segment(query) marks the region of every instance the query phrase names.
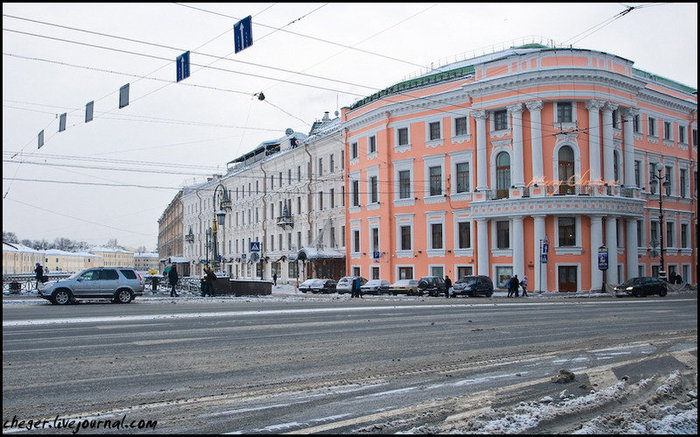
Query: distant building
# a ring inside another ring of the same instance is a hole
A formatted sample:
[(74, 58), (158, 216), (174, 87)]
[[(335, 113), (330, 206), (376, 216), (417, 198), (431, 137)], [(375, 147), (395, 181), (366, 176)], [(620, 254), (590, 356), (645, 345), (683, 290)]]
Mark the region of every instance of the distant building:
[[(181, 199), (183, 191), (179, 191), (170, 202), (161, 216), (158, 220), (158, 253), (161, 264), (166, 263), (168, 257), (183, 257), (183, 252), (184, 235), (183, 228), (183, 207)], [(189, 264), (185, 267), (181, 267), (178, 271), (185, 276), (189, 276)]]
[(159, 271), (159, 260), (160, 258), (158, 253), (134, 253), (134, 268), (138, 271), (142, 271), (146, 272), (156, 270), (154, 271)]
[(134, 252), (116, 248), (100, 247), (90, 248), (90, 253), (102, 256), (102, 267), (135, 267), (135, 261)]
[(44, 256), (42, 252), (20, 244), (18, 243), (7, 243), (3, 241), (3, 274), (12, 274), (33, 273), (37, 262), (43, 264), (44, 262)]

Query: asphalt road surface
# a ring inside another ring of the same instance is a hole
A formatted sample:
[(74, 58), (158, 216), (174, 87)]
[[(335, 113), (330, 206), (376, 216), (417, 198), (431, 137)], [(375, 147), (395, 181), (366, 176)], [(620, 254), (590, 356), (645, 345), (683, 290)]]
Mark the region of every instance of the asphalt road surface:
[[(282, 302), (247, 301), (239, 298), (192, 302), (181, 300), (150, 302), (143, 298), (126, 305), (90, 302), (60, 307), (48, 304), (8, 305), (3, 306), (3, 432), (27, 432), (29, 420), (36, 424), (30, 433), (81, 432), (113, 433), (105, 424), (121, 421), (120, 433), (292, 433), (409, 432), (421, 426), (441, 426), (491, 408), (505, 407), (567, 391), (581, 396), (609, 386), (624, 378), (629, 384), (678, 369), (687, 377), (697, 376), (697, 296), (669, 296), (661, 298), (517, 300), (513, 299), (451, 299), (429, 298), (406, 301), (331, 299)], [(562, 368), (575, 374), (575, 381), (567, 383), (552, 382)], [(567, 429), (551, 423), (537, 430), (546, 434)]]

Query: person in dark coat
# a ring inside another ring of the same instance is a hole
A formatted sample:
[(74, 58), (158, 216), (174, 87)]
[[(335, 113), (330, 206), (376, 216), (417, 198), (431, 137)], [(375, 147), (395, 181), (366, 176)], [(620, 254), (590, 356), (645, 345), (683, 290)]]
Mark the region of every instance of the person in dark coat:
[(170, 295), (172, 297), (177, 297), (178, 295), (176, 291), (176, 285), (179, 279), (179, 278), (175, 264), (173, 264), (168, 273), (168, 277), (169, 283), (172, 287)]
[(528, 276), (526, 275), (525, 274), (523, 278), (520, 282), (520, 286), (522, 287), (523, 295), (524, 296), (528, 296), (527, 290)]
[(278, 285), (277, 284), (277, 273), (273, 273), (273, 278), (274, 286)]
[(445, 294), (446, 292), (446, 298), (449, 298), (450, 296), (450, 289), (452, 286), (452, 282), (450, 278), (446, 274), (445, 279), (445, 285), (446, 289)]
[(44, 272), (43, 268), (40, 263), (37, 262), (36, 265), (34, 272), (35, 272), (36, 284), (36, 288), (38, 291), (39, 287), (39, 284), (44, 282)]
[(513, 275), (508, 282), (508, 297), (517, 297), (519, 296), (519, 292), (518, 290), (520, 286), (519, 281), (517, 275)]
[(208, 293), (210, 296), (214, 296), (214, 286), (216, 279), (216, 275), (208, 264), (204, 268), (205, 275), (202, 281), (202, 296), (206, 296)]
[(352, 285), (352, 297), (355, 297), (362, 298), (361, 283), (361, 281), (359, 277), (355, 277), (353, 280)]

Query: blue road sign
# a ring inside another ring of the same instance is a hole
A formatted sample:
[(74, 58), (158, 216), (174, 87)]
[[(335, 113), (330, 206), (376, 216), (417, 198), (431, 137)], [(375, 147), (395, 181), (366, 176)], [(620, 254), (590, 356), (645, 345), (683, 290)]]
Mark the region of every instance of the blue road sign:
[(260, 247), (260, 242), (256, 241), (251, 241), (249, 251), (252, 252), (260, 252), (261, 248)]
[(548, 253), (549, 243), (545, 242), (542, 245), (542, 252), (543, 254), (547, 254)]
[(233, 31), (234, 29), (235, 54), (242, 50), (248, 47), (253, 44), (252, 35), (252, 16), (249, 16), (234, 24)]
[(373, 251), (373, 258), (376, 259), (380, 258), (380, 252), (378, 251)]
[(545, 264), (548, 263), (548, 254), (546, 253), (542, 253), (541, 256), (541, 260), (540, 258), (541, 263)]
[(607, 270), (608, 268), (608, 256), (607, 252), (603, 253), (598, 253), (598, 266), (600, 270)]
[(187, 51), (181, 55), (176, 58), (177, 82), (178, 82), (190, 76), (190, 63), (189, 59), (190, 51)]

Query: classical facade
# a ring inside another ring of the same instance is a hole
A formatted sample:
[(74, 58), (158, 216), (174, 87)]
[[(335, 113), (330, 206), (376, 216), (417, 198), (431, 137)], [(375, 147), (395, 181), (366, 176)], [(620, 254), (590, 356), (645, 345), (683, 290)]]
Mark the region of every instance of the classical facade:
[(189, 267), (189, 263), (183, 258), (184, 246), (183, 223), (184, 223), (183, 212), (184, 208), (181, 201), (182, 191), (179, 191), (174, 197), (166, 208), (162, 215), (158, 220), (159, 235), (158, 236), (158, 253), (160, 257), (160, 267), (161, 271), (168, 265), (174, 262), (179, 265), (178, 272), (182, 275), (188, 276), (190, 274)]
[[(615, 284), (631, 277), (659, 275), (660, 250), (663, 245), (665, 271), (679, 273), (686, 282), (697, 283), (697, 90), (634, 68), (633, 62), (608, 53), (578, 49), (555, 49), (532, 44), (445, 66), (421, 77), (395, 85), (342, 109), (347, 173), (347, 256), (349, 272), (371, 278), (396, 279), (435, 275), (457, 278), (471, 274), (489, 275), (500, 288), (510, 275), (528, 276), (531, 290), (569, 291), (602, 289), (604, 282)], [(608, 250), (607, 270), (599, 269), (599, 253)], [(661, 223), (660, 199), (664, 205)]]
[[(189, 259), (193, 274), (201, 274), (204, 262), (215, 262), (220, 270), (235, 278), (259, 278), (270, 279), (276, 274), (279, 283), (295, 283), (310, 277), (339, 277), (345, 273), (344, 216), (343, 145), (339, 118), (330, 119), (327, 112), (322, 120), (315, 122), (308, 135), (288, 129), (283, 137), (264, 142), (250, 152), (230, 161), (225, 175), (216, 175), (203, 183), (185, 187), (182, 196), (184, 232), (184, 257)], [(259, 252), (251, 249), (251, 243), (259, 248)]]

